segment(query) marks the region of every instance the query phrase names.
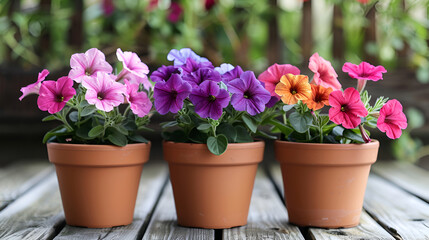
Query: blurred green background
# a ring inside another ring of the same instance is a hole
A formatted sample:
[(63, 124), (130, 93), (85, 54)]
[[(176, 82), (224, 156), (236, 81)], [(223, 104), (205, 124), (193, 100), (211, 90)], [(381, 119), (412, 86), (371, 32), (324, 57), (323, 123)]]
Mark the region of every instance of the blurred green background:
[[(124, 50), (137, 52), (143, 61), (153, 70), (163, 64), (167, 64), (166, 55), (173, 48), (189, 47), (199, 54), (207, 57), (216, 65), (225, 62), (237, 64), (258, 74), (274, 63), (289, 63), (297, 66), (307, 74), (308, 57), (315, 52), (332, 61), (344, 86), (354, 86), (355, 82), (340, 71), (345, 60), (357, 64), (361, 61), (384, 65), (388, 71), (383, 81), (369, 84), (368, 89), (374, 96), (383, 95), (400, 100), (404, 105), (409, 121), (409, 127), (398, 141), (390, 141), (382, 134), (375, 132), (373, 136), (382, 142), (381, 158), (393, 158), (415, 162), (429, 153), (429, 148), (423, 145), (429, 144), (429, 62), (429, 0), (276, 0), (261, 1), (257, 0), (154, 0), (0, 0), (0, 128), (2, 151), (8, 153), (0, 162), (6, 162), (18, 158), (44, 157), (44, 146), (40, 144), (43, 133), (50, 125), (39, 121), (45, 114), (37, 109), (35, 95), (19, 102), (19, 88), (35, 81), (38, 72), (45, 67), (51, 71), (50, 79), (67, 74), (71, 54), (84, 51), (95, 46), (104, 52), (109, 62), (115, 62), (115, 52), (118, 47)], [(152, 128), (158, 131), (159, 116), (155, 116)], [(151, 133), (156, 140), (160, 132)], [(28, 146), (30, 150), (21, 151), (23, 146)]]

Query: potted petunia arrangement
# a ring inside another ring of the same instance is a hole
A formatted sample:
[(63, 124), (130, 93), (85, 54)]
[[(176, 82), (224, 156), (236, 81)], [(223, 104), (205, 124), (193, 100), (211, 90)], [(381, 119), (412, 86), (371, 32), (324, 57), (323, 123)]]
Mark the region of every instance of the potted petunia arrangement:
[(252, 71), (243, 71), (241, 67), (224, 64), (215, 68), (212, 63), (205, 58), (199, 56), (190, 49), (186, 48), (180, 50), (172, 49), (166, 58), (174, 63), (168, 66), (162, 66), (151, 74), (151, 80), (156, 83), (154, 87), (154, 105), (159, 114), (175, 113), (175, 120), (161, 124), (165, 130), (162, 134), (164, 139), (163, 148), (165, 160), (169, 163), (170, 174), (174, 195), (179, 225), (186, 226), (208, 228), (228, 228), (246, 224), (251, 195), (255, 176), (258, 163), (263, 159), (264, 142), (256, 140), (252, 136), (262, 133), (258, 130), (258, 125), (271, 116), (264, 111), (271, 98), (270, 94), (256, 78)]
[(20, 89), (22, 94), (20, 100), (30, 94), (38, 94), (37, 103), (40, 110), (50, 113), (43, 121), (60, 121), (61, 125), (45, 134), (43, 142), (47, 144), (49, 159), (55, 165), (67, 224), (88, 227), (109, 227), (129, 224), (132, 222), (139, 181), (144, 163), (148, 161), (150, 149), (150, 142), (140, 135), (139, 131), (145, 129), (151, 115), (152, 103), (152, 86), (147, 76), (149, 69), (140, 59), (136, 53), (117, 50), (116, 55), (124, 68), (115, 76), (112, 66), (106, 61), (103, 53), (95, 47), (83, 53), (72, 54), (70, 61), (71, 70), (68, 75), (55, 80), (45, 80), (49, 73), (46, 69), (40, 73), (36, 82)]
[(358, 64), (345, 63), (342, 70), (357, 81), (357, 88), (351, 87), (343, 90), (336, 73), (330, 62), (315, 54), (310, 58), (309, 68), (314, 74), (311, 82), (308, 76), (300, 74), (300, 69), (286, 63), (282, 65), (275, 64), (259, 75), (259, 80), (265, 83), (266, 88), (278, 101), (274, 108), (279, 110), (273, 113), (284, 121), (271, 119), (272, 132), (281, 134), (281, 139), (275, 142), (276, 159), (280, 162), (283, 176), (285, 200), (288, 210), (290, 222), (302, 226), (313, 226), (330, 228), (358, 226), (370, 167), (376, 160), (379, 146), (379, 142), (370, 138), (369, 133), (365, 128), (377, 128), (393, 140), (401, 135), (401, 129), (407, 128), (407, 120), (399, 101), (380, 96), (371, 104), (371, 97), (365, 89), (367, 81), (381, 81), (386, 70), (383, 66), (374, 66), (366, 62)]

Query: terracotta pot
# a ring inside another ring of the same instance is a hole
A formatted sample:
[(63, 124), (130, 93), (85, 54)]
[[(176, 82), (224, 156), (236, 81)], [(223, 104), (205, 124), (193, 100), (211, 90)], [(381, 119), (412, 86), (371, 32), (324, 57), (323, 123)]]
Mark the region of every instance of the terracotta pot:
[(285, 201), (288, 211), (290, 222), (300, 226), (313, 226), (327, 228), (352, 227), (359, 224), (366, 185), (371, 165), (377, 160), (379, 141), (374, 140), (366, 144), (318, 144), (275, 141), (275, 151), (276, 159), (280, 161), (284, 185)]
[(148, 161), (150, 150), (150, 143), (129, 144), (124, 147), (118, 147), (110, 145), (61, 144), (57, 143), (48, 143), (47, 147), (50, 162), (55, 164), (63, 206), (65, 214), (66, 223), (75, 226), (82, 226), (92, 228), (103, 228), (130, 224), (132, 222), (134, 210), (142, 168), (144, 163)]
[(163, 144), (164, 159), (169, 163), (170, 175), (174, 196), (178, 222), (182, 226), (217, 229), (229, 228), (239, 226), (246, 225), (253, 186), (258, 165), (263, 159), (263, 154), (265, 143), (262, 141), (247, 143), (237, 143), (229, 144), (225, 153), (219, 156), (215, 155), (210, 152), (205, 144), (200, 144), (165, 142)]

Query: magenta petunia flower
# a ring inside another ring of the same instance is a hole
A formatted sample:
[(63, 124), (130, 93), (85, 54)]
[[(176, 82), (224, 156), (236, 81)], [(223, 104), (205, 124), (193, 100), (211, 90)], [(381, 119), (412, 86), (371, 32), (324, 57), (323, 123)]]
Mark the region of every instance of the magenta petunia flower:
[(170, 61), (174, 61), (174, 66), (178, 66), (186, 64), (188, 58), (190, 58), (197, 62), (197, 63), (204, 62), (209, 62), (207, 58), (201, 57), (194, 52), (189, 48), (183, 48), (179, 50), (175, 49), (170, 50), (170, 51), (167, 56), (167, 60)]
[(91, 77), (95, 77), (98, 72), (112, 73), (112, 69), (111, 65), (105, 61), (105, 55), (99, 50), (95, 48), (91, 48), (84, 53), (79, 53), (73, 54), (70, 60), (70, 65), (72, 69), (70, 71), (68, 75), (70, 78), (78, 83), (82, 82), (86, 78)]
[(150, 77), (153, 82), (164, 82), (168, 80), (171, 76), (171, 75), (175, 73), (178, 74), (182, 73), (178, 70), (180, 69), (174, 66), (168, 66), (162, 65), (162, 66), (152, 73)]
[(361, 117), (366, 117), (368, 114), (368, 112), (361, 100), (359, 92), (355, 88), (350, 87), (343, 91), (339, 90), (331, 92), (329, 99), (329, 104), (331, 107), (329, 111), (329, 117), (331, 121), (337, 124), (341, 124), (344, 128), (351, 129), (356, 128), (361, 122)]
[(201, 68), (196, 71), (189, 74), (187, 74), (183, 76), (183, 80), (187, 81), (193, 88), (198, 86), (205, 81), (210, 80), (216, 82), (220, 82), (221, 80), (221, 75), (216, 71), (212, 69), (206, 68)]
[(266, 70), (259, 75), (258, 79), (265, 84), (265, 89), (266, 89), (270, 92), (271, 96), (275, 96), (280, 99), (280, 95), (279, 97), (275, 92), (275, 88), (278, 83), (279, 83), (282, 76), (288, 74), (298, 75), (300, 74), (300, 70), (296, 67), (292, 65), (288, 64), (284, 64), (280, 65), (276, 63), (275, 63)]
[(243, 72), (242, 68), (239, 66), (237, 66), (231, 70), (224, 73), (221, 77), (222, 77), (222, 81), (226, 84), (230, 83), (229, 82), (238, 78), (240, 78), (240, 77)]
[(128, 80), (125, 80), (126, 90), (125, 95), (127, 100), (130, 105), (130, 108), (134, 114), (135, 114), (139, 117), (143, 117), (147, 115), (150, 111), (152, 107), (152, 104), (150, 100), (145, 92), (139, 92), (139, 85), (134, 83), (134, 84), (129, 82)]
[(66, 104), (76, 93), (75, 89), (73, 87), (73, 80), (68, 77), (62, 77), (55, 81), (46, 81), (42, 82), (40, 88), (39, 92), (39, 96), (37, 102), (39, 109), (43, 111), (47, 111), (51, 114), (57, 113), (63, 109)]
[(403, 108), (399, 101), (395, 99), (391, 99), (380, 109), (380, 115), (377, 121), (377, 126), (382, 132), (386, 132), (386, 134), (389, 138), (394, 139), (399, 138), (402, 133), (401, 129), (405, 129), (407, 126), (407, 120), (406, 116), (403, 112)]
[(193, 89), (189, 97), (191, 101), (195, 106), (195, 111), (200, 117), (205, 118), (211, 118), (215, 120), (219, 119), (222, 115), (223, 110), (229, 103), (230, 98), (229, 93), (225, 89), (221, 89), (216, 82), (210, 81), (205, 81), (198, 87)]
[(214, 69), (214, 68), (211, 62), (199, 62), (192, 58), (188, 58), (187, 60), (186, 58), (186, 63), (180, 66), (181, 70), (182, 68), (182, 73), (183, 75), (190, 74), (200, 69), (205, 68)]
[(113, 0), (103, 0), (102, 2), (102, 6), (103, 12), (105, 16), (109, 16), (114, 12), (115, 8), (115, 6)]
[(39, 94), (39, 90), (42, 83), (42, 80), (43, 82), (49, 73), (50, 72), (46, 69), (42, 70), (38, 75), (38, 78), (36, 82), (28, 85), (29, 86), (23, 87), (19, 90), (23, 93), (22, 95), (19, 99), (20, 101), (28, 95), (33, 94)]
[(269, 92), (262, 86), (261, 82), (257, 80), (253, 72), (251, 71), (246, 71), (237, 79), (230, 81), (228, 87), (229, 92), (233, 94), (231, 98), (231, 103), (234, 108), (239, 111), (247, 111), (251, 115), (255, 115), (264, 111), (266, 105), (269, 101), (271, 97)]
[(97, 109), (107, 112), (110, 112), (115, 107), (120, 105), (124, 100), (124, 96), (126, 92), (126, 87), (122, 84), (115, 81), (115, 76), (110, 74), (99, 72), (95, 78), (88, 78), (83, 80), (82, 84), (87, 90), (85, 96), (85, 98), (89, 104), (95, 105)]
[(341, 85), (338, 80), (338, 76), (334, 69), (329, 61), (326, 60), (319, 56), (317, 52), (310, 57), (309, 65), (309, 69), (314, 73), (314, 75), (313, 79), (316, 85), (320, 85), (326, 88), (330, 87), (334, 90), (339, 90), (341, 89)]
[(171, 23), (175, 23), (179, 21), (181, 17), (183, 12), (183, 8), (182, 7), (179, 3), (175, 2), (171, 2), (170, 6), (168, 10), (169, 14), (168, 12), (167, 20), (171, 22)]
[(152, 88), (152, 84), (148, 80), (147, 75), (149, 72), (148, 66), (144, 63), (143, 63), (136, 53), (127, 51), (123, 52), (119, 47), (116, 53), (118, 60), (123, 63), (123, 69), (118, 75), (116, 81), (119, 81), (123, 79), (126, 79), (133, 83), (138, 83), (138, 84), (142, 83), (145, 89), (149, 89)]
[(188, 97), (192, 89), (190, 84), (182, 80), (179, 74), (173, 74), (167, 82), (159, 82), (155, 84), (154, 93), (154, 101), (156, 110), (161, 114), (165, 114), (169, 112), (176, 113), (183, 107), (184, 100)]
[(358, 65), (353, 64), (348, 62), (347, 62), (342, 66), (342, 71), (348, 73), (351, 78), (362, 80), (370, 80), (375, 81), (382, 80), (383, 78), (382, 74), (387, 72), (385, 68), (382, 66), (376, 66), (376, 67), (366, 62), (362, 62)]

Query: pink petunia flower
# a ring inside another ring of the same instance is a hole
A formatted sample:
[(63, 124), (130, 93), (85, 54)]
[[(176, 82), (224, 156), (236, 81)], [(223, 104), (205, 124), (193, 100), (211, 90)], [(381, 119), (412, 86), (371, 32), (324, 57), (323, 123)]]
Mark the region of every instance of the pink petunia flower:
[(96, 108), (105, 112), (109, 112), (115, 107), (120, 105), (124, 100), (124, 96), (126, 92), (126, 87), (122, 84), (115, 81), (115, 76), (107, 73), (99, 72), (95, 78), (87, 78), (83, 80), (82, 84), (87, 90), (85, 97), (89, 104), (95, 104)]
[(265, 89), (269, 91), (271, 95), (271, 96), (275, 96), (280, 99), (280, 96), (275, 93), (275, 88), (278, 83), (279, 83), (282, 76), (288, 74), (298, 75), (300, 74), (300, 70), (296, 67), (292, 65), (288, 64), (284, 64), (280, 65), (276, 63), (271, 66), (265, 71), (263, 72), (258, 76), (258, 80), (264, 83), (265, 85)]
[(179, 3), (175, 2), (171, 2), (171, 4), (168, 10), (168, 13), (167, 20), (171, 22), (172, 23), (177, 23), (180, 19), (182, 15), (183, 11), (183, 9), (181, 5)]
[(68, 77), (62, 77), (55, 81), (46, 81), (42, 82), (40, 87), (38, 100), (37, 101), (38, 107), (43, 111), (47, 111), (51, 114), (57, 113), (63, 109), (66, 104), (76, 93), (75, 89), (73, 87), (73, 80)]
[(329, 97), (329, 104), (331, 107), (329, 111), (329, 116), (330, 120), (337, 124), (340, 124), (344, 127), (350, 129), (356, 128), (361, 122), (361, 118), (359, 117), (364, 117), (368, 115), (368, 112), (361, 100), (359, 92), (355, 88), (350, 87), (343, 92), (339, 90), (332, 92)]
[(343, 66), (342, 71), (348, 73), (350, 77), (351, 77), (358, 80), (358, 85), (357, 89), (360, 93), (364, 88), (367, 80), (378, 81), (378, 80), (382, 80), (383, 78), (382, 74), (387, 72), (385, 68), (382, 66), (376, 66), (376, 67), (366, 62), (362, 62), (358, 65), (353, 64), (348, 62), (346, 62)]
[(391, 99), (380, 109), (380, 115), (377, 121), (377, 126), (382, 132), (386, 132), (387, 136), (392, 139), (395, 139), (400, 137), (402, 133), (401, 129), (405, 129), (407, 126), (407, 118), (403, 112), (403, 108), (399, 101), (395, 99)]
[(34, 83), (27, 85), (29, 86), (23, 87), (19, 90), (23, 93), (22, 95), (19, 99), (20, 101), (28, 95), (33, 94), (39, 94), (39, 90), (43, 81), (44, 81), (49, 72), (47, 69), (42, 70), (38, 75), (38, 80)]
[(329, 61), (326, 60), (319, 56), (317, 52), (310, 57), (309, 66), (308, 66), (311, 71), (315, 73), (313, 79), (316, 85), (320, 85), (326, 88), (330, 87), (334, 90), (339, 90), (341, 89), (341, 85), (338, 80), (338, 76), (334, 69)]
[(130, 105), (130, 108), (134, 114), (138, 115), (139, 117), (143, 117), (147, 115), (150, 111), (152, 107), (152, 103), (145, 92), (139, 92), (139, 86), (140, 85), (131, 83), (127, 80), (125, 80), (125, 84), (127, 89), (125, 94), (127, 100)]
[(123, 52), (119, 47), (116, 53), (118, 60), (123, 63), (123, 70), (119, 74), (116, 80), (117, 82), (123, 79), (127, 79), (132, 83), (138, 83), (138, 84), (142, 83), (146, 90), (152, 88), (152, 84), (149, 81), (147, 75), (149, 72), (148, 66), (142, 62), (136, 53), (127, 51)]
[(111, 65), (105, 61), (105, 55), (99, 50), (95, 48), (91, 48), (84, 53), (79, 53), (73, 54), (70, 60), (70, 65), (72, 69), (70, 71), (68, 76), (73, 80), (78, 83), (80, 83), (85, 79), (89, 77), (95, 77), (98, 72), (112, 73), (112, 69)]

